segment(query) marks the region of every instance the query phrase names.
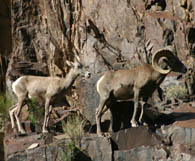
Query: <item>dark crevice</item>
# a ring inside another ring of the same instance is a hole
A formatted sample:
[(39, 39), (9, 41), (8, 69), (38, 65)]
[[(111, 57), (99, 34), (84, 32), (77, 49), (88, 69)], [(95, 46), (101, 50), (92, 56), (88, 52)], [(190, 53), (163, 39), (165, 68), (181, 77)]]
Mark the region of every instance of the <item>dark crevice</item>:
[(145, 32), (145, 26), (143, 25), (139, 25), (141, 26), (137, 26), (137, 31), (136, 36), (142, 38), (144, 38)]
[(98, 39), (101, 43), (105, 42), (105, 38), (103, 34), (101, 33), (100, 32), (96, 25), (89, 19), (88, 22), (89, 24), (88, 31), (92, 31), (89, 29), (92, 29), (95, 35), (95, 38)]
[(188, 29), (187, 33), (187, 37), (189, 45), (190, 53), (191, 55), (195, 55), (195, 28), (191, 28), (189, 29)]
[(195, 28), (190, 28), (188, 32), (188, 42), (190, 43), (194, 43), (195, 41)]
[(69, 5), (69, 9), (70, 13), (69, 11), (70, 17), (69, 22), (70, 26), (70, 30), (69, 37), (70, 42), (71, 42), (72, 28), (73, 23), (74, 25), (74, 17), (73, 19), (74, 10), (73, 6), (70, 0)]
[(106, 60), (102, 54), (101, 54), (95, 44), (94, 47), (94, 48), (97, 54), (101, 56), (103, 60), (105, 65), (107, 66), (109, 70), (113, 70), (114, 69), (110, 63)]
[(164, 46), (171, 45), (172, 45), (172, 44), (174, 40), (174, 35), (171, 29), (165, 29), (163, 32)]
[(152, 6), (156, 5), (161, 7), (163, 11), (165, 10), (166, 6), (166, 1), (164, 0), (153, 0), (151, 3), (146, 6), (146, 10), (150, 10)]
[(61, 4), (59, 6), (59, 11), (58, 15), (61, 29), (65, 37), (66, 35), (66, 30), (67, 32), (66, 23), (64, 23), (63, 19), (64, 21), (64, 16)]
[[(87, 25), (87, 31), (89, 32), (93, 31), (94, 35), (94, 39), (95, 38), (101, 43), (105, 45), (103, 46), (107, 48), (107, 49), (118, 57), (117, 60), (119, 62), (124, 62), (125, 60), (126, 59), (122, 56), (121, 51), (121, 50), (113, 46), (109, 43), (108, 42), (105, 38), (104, 34), (100, 32), (97, 26), (89, 19), (88, 21), (89, 25), (88, 27)], [(96, 48), (97, 50), (97, 47)]]

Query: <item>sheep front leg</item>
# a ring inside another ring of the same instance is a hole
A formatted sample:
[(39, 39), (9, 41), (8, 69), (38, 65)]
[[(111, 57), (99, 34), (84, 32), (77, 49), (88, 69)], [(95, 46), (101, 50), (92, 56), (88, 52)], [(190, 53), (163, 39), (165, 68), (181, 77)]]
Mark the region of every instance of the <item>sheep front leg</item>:
[(139, 89), (134, 89), (134, 109), (133, 116), (131, 120), (131, 126), (134, 127), (138, 127), (138, 124), (136, 120), (137, 113), (139, 105)]
[(49, 108), (49, 112), (46, 122), (46, 127), (48, 127), (49, 119), (50, 119), (50, 115), (52, 110), (52, 106), (50, 104)]
[(42, 129), (43, 134), (44, 133), (48, 133), (48, 132), (47, 128), (46, 128), (49, 115), (49, 108), (50, 98), (46, 98), (45, 105), (45, 112), (44, 121)]
[(139, 123), (142, 125), (143, 125), (142, 116), (143, 118), (144, 108), (145, 102), (141, 101), (140, 104), (141, 102), (141, 111), (139, 119)]
[[(107, 106), (106, 107), (105, 106), (106, 102), (107, 99), (100, 99), (100, 102), (98, 108), (96, 110), (96, 118), (97, 132), (98, 137), (99, 136), (103, 136), (103, 134), (101, 128), (101, 118), (104, 112), (107, 110)], [(104, 109), (104, 107), (106, 108), (106, 109)]]

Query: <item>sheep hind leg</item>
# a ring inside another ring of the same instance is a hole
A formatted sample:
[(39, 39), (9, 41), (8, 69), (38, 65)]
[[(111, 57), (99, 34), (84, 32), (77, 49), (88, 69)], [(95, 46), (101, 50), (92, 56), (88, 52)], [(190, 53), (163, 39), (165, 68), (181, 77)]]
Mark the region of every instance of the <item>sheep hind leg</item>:
[(25, 134), (26, 133), (22, 126), (22, 125), (19, 119), (19, 116), (22, 108), (23, 102), (25, 98), (25, 96), (24, 96), (19, 99), (17, 107), (15, 109), (14, 113), (16, 120), (18, 128), (18, 130), (21, 134)]
[(133, 116), (131, 120), (131, 126), (134, 127), (138, 127), (138, 122), (136, 121), (136, 117), (138, 109), (138, 103), (135, 103), (134, 107), (134, 111)]
[(17, 109), (16, 106), (17, 108), (17, 104), (13, 105), (9, 110), (9, 114), (11, 122), (11, 125), (14, 130), (15, 127), (14, 117), (14, 113)]
[(131, 121), (131, 126), (134, 127), (138, 127), (138, 122), (136, 120), (137, 113), (139, 105), (139, 89), (137, 88), (135, 89), (134, 90), (134, 110), (133, 115)]
[(22, 125), (18, 117), (17, 118), (17, 114), (15, 112), (15, 116), (17, 123), (18, 127), (18, 131), (22, 134), (25, 134), (26, 133), (22, 126)]

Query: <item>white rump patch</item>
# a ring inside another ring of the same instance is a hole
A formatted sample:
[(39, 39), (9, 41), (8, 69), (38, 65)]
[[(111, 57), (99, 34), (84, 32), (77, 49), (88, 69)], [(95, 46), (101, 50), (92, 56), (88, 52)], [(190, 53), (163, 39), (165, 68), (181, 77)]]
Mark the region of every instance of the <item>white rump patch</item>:
[(104, 75), (98, 80), (97, 84), (96, 89), (97, 87), (97, 92), (100, 93), (100, 91), (99, 86), (102, 81), (103, 80), (105, 75)]
[(21, 76), (20, 78), (19, 78), (15, 81), (13, 82), (12, 87), (13, 92), (16, 93), (16, 86), (18, 83), (22, 78)]

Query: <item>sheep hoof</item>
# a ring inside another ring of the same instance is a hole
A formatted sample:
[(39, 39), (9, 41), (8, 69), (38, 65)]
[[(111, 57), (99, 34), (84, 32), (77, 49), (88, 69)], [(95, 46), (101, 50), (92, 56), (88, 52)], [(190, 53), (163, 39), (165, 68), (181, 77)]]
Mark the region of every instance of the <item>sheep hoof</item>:
[(106, 133), (104, 133), (104, 137), (111, 138), (111, 134), (108, 132)]
[(148, 124), (144, 122), (143, 124), (144, 126), (148, 126)]
[(111, 137), (110, 133), (101, 133), (96, 135), (98, 135), (98, 137), (102, 137), (111, 138)]
[(97, 132), (98, 137), (104, 137), (104, 136), (103, 132)]
[(26, 133), (24, 129), (22, 129), (19, 131), (21, 134), (25, 134)]
[(102, 132), (101, 134), (97, 134), (99, 138), (100, 137), (104, 137), (104, 134)]
[(42, 132), (43, 133), (48, 133), (48, 130), (47, 129), (43, 129)]
[(131, 122), (131, 126), (134, 127), (138, 127), (138, 123), (136, 122)]

